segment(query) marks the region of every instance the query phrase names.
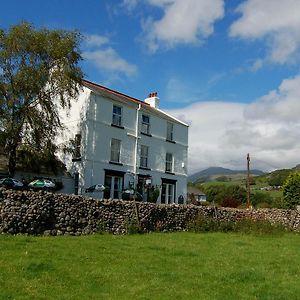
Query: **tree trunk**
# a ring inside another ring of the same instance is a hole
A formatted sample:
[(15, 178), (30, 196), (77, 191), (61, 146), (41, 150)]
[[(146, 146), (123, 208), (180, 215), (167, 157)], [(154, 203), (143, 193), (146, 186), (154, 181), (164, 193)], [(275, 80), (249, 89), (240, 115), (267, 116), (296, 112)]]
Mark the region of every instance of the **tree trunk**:
[(13, 177), (15, 173), (17, 156), (17, 145), (16, 143), (12, 143), (14, 144), (10, 145), (8, 153), (8, 172), (10, 177)]

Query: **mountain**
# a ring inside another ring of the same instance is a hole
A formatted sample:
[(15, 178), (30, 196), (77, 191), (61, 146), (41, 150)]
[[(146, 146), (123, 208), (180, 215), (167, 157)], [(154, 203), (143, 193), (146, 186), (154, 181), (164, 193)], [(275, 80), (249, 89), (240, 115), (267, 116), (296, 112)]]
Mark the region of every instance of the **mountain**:
[[(208, 181), (220, 176), (226, 176), (230, 177), (230, 175), (244, 175), (248, 172), (245, 170), (233, 170), (221, 167), (210, 167), (206, 169), (193, 174), (188, 177), (188, 180), (192, 182), (201, 181)], [(265, 173), (259, 170), (254, 169), (252, 170), (251, 171), (251, 175), (262, 175)]]

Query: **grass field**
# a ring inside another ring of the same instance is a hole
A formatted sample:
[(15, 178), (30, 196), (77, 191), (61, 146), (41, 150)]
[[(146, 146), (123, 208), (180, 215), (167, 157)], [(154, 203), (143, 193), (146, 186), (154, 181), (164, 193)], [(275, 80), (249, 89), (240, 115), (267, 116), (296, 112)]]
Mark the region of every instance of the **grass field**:
[(74, 237), (48, 237), (0, 236), (0, 299), (300, 299), (300, 240), (297, 234), (289, 234), (270, 236), (260, 236), (218, 233), (201, 234), (187, 233), (154, 233), (152, 234), (123, 236), (101, 235)]

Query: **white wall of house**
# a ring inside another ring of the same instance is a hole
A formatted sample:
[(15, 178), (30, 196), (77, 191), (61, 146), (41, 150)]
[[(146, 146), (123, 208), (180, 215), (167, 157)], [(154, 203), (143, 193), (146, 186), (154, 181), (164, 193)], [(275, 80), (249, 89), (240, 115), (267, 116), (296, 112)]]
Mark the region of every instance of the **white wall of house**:
[[(80, 162), (73, 162), (70, 166), (69, 158), (69, 169), (79, 173), (79, 192), (85, 195), (85, 188), (95, 184), (105, 184), (105, 174), (110, 174), (109, 170), (123, 172), (122, 188), (128, 188), (130, 182), (137, 181), (138, 176), (151, 176), (151, 184), (158, 187), (161, 191), (158, 202), (167, 197), (169, 192), (175, 194), (169, 199), (169, 203), (177, 202), (181, 194), (186, 201), (187, 187), (187, 159), (188, 137), (188, 126), (182, 122), (165, 114), (159, 110), (148, 105), (141, 105), (137, 102), (113, 95), (106, 91), (91, 90), (85, 87), (73, 109), (73, 113), (64, 116), (64, 123), (68, 130), (64, 138), (73, 138), (80, 128), (82, 134), (81, 147), (82, 158)], [(121, 140), (120, 160), (118, 165), (111, 162), (111, 138)], [(112, 126), (112, 120), (113, 104), (122, 108), (122, 128)], [(141, 145), (148, 146), (148, 163), (147, 168), (140, 168), (140, 151)], [(150, 117), (150, 136), (141, 134), (141, 122), (143, 114)], [(173, 130), (174, 142), (166, 141), (167, 127), (167, 122), (173, 123)], [(166, 153), (172, 154), (173, 158), (172, 173), (166, 173)], [(135, 160), (136, 140), (137, 138), (137, 156), (135, 169)], [(101, 198), (104, 193), (97, 193), (92, 195)], [(138, 113), (138, 134), (136, 134), (137, 111)]]

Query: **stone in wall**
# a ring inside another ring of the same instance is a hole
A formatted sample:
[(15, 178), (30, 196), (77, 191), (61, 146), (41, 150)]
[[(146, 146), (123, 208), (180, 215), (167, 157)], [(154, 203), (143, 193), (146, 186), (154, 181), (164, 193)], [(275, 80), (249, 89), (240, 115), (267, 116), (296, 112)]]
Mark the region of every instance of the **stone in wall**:
[(2, 188), (0, 192), (0, 233), (16, 234), (20, 233), (36, 235), (82, 235), (105, 231), (115, 234), (126, 234), (130, 224), (139, 222), (141, 231), (145, 232), (154, 231), (166, 232), (187, 230), (188, 224), (199, 215), (214, 217), (225, 221), (230, 220), (234, 221), (246, 218), (250, 218), (255, 220), (266, 219), (273, 223), (281, 223), (295, 230), (300, 231), (300, 213), (296, 210), (266, 209), (249, 210), (245, 209), (217, 208), (203, 206), (185, 205), (158, 205), (151, 203), (146, 203), (117, 200), (99, 200), (88, 197), (73, 195), (58, 194), (46, 192), (20, 191), (7, 190)]

